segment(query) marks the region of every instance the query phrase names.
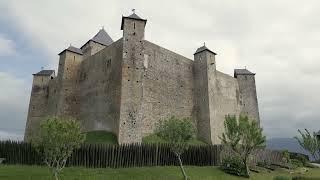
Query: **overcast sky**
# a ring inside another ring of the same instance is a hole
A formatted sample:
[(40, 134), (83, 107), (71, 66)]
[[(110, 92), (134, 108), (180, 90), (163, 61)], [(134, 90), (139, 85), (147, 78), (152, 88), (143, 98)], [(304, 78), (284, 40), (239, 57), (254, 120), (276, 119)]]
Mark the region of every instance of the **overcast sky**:
[(146, 39), (159, 45), (192, 59), (194, 51), (204, 43), (217, 54), (217, 69), (232, 76), (234, 68), (246, 68), (255, 73), (261, 120), (264, 131), (268, 138), (277, 137), (291, 137), (297, 135), (297, 128), (307, 128), (317, 132), (320, 128), (320, 98), (319, 94), (320, 82), (320, 2), (316, 0), (301, 1), (289, 0), (268, 0), (264, 1), (244, 0), (240, 1), (230, 0), (185, 1), (169, 0), (154, 1), (148, 0), (143, 1), (95, 0), (86, 1), (72, 0), (57, 0), (53, 1), (33, 0), (26, 1), (10, 0), (0, 0), (0, 139), (10, 138), (14, 139), (21, 138), (24, 132), (32, 82), (32, 73), (36, 73), (43, 67), (47, 69), (56, 69), (58, 62), (58, 53), (71, 44), (80, 48), (90, 38), (95, 35), (102, 26), (115, 41), (123, 35), (120, 29), (121, 16), (131, 14), (131, 9), (135, 7), (137, 15), (148, 20), (146, 27)]

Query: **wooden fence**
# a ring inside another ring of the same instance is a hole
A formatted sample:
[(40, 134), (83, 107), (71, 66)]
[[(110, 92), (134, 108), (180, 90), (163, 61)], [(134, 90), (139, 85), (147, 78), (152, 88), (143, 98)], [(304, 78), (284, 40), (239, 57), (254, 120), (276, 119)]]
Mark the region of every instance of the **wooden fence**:
[[(130, 167), (153, 166), (177, 166), (178, 162), (174, 154), (170, 150), (170, 146), (167, 144), (138, 144), (116, 145), (92, 144), (84, 144), (79, 149), (75, 150), (67, 162), (67, 166), (78, 166), (94, 168), (103, 168), (108, 167), (115, 168)], [(5, 158), (5, 164), (43, 165), (41, 157), (31, 145), (30, 143), (5, 141), (0, 143), (0, 158)], [(201, 145), (197, 146), (189, 146), (188, 150), (183, 153), (181, 157), (184, 165), (201, 166), (215, 166), (220, 165), (221, 159), (222, 149), (222, 145)], [(256, 162), (268, 159), (269, 161), (276, 162), (281, 161), (282, 157), (280, 152), (267, 150), (259, 150), (256, 156), (254, 156)]]
[[(176, 157), (170, 150), (170, 146), (167, 144), (137, 144), (115, 145), (91, 144), (85, 144), (73, 152), (72, 156), (68, 159), (67, 166), (79, 166), (95, 168), (99, 168), (110, 167), (114, 168), (127, 167), (152, 166), (165, 166), (178, 165)], [(43, 165), (41, 157), (31, 145), (30, 143), (5, 141), (7, 142), (0, 142), (0, 158), (6, 158), (5, 163), (10, 164)], [(185, 165), (204, 166), (220, 165), (220, 159), (221, 145), (201, 145), (199, 146), (190, 146), (186, 152), (182, 154), (182, 160)]]

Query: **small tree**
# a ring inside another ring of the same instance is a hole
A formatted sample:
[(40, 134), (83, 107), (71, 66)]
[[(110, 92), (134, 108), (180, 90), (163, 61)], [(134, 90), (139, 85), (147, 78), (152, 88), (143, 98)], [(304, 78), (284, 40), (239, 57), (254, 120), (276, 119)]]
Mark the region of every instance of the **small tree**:
[(239, 120), (238, 122), (235, 116), (226, 116), (225, 122), (224, 123), (225, 131), (220, 139), (222, 140), (222, 144), (226, 145), (226, 146), (231, 148), (231, 150), (240, 157), (246, 168), (246, 172), (245, 173), (248, 178), (249, 176), (249, 169), (247, 163), (249, 155), (259, 146), (263, 146), (264, 145), (266, 141), (266, 137), (262, 135), (262, 130), (254, 120), (250, 121), (249, 120), (247, 116), (241, 116), (243, 115), (239, 116)]
[(79, 124), (75, 120), (71, 119), (62, 119), (55, 117), (51, 117), (53, 118), (49, 118), (41, 123), (40, 129), (38, 137), (33, 140), (33, 143), (37, 150), (42, 154), (44, 159), (44, 163), (49, 167), (54, 176), (56, 180), (58, 180), (58, 175), (62, 170), (65, 167), (67, 159), (70, 157), (74, 149), (79, 148), (81, 143), (83, 143), (85, 139), (85, 135), (81, 131)]
[(301, 132), (298, 128), (298, 131), (301, 136), (301, 138), (295, 137), (293, 137), (297, 140), (301, 147), (310, 153), (314, 159), (314, 160), (318, 160), (320, 156), (320, 150), (319, 152), (320, 147), (320, 143), (315, 132), (311, 135), (309, 131), (306, 129), (305, 128), (305, 133)]
[(171, 147), (171, 151), (174, 153), (177, 158), (179, 162), (180, 168), (185, 179), (188, 179), (182, 164), (181, 158), (181, 154), (188, 148), (188, 141), (190, 141), (195, 135), (195, 129), (191, 119), (187, 118), (181, 119), (175, 118), (174, 116), (169, 119), (160, 123), (160, 124), (158, 128), (157, 135), (166, 141), (170, 143)]

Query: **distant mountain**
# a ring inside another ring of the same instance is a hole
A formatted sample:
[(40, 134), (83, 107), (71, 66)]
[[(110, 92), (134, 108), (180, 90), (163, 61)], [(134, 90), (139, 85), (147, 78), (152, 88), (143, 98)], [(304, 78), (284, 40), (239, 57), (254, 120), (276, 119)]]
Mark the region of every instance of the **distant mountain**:
[(271, 139), (267, 139), (266, 146), (267, 149), (278, 150), (288, 150), (289, 152), (293, 152), (300, 153), (308, 155), (310, 159), (312, 159), (311, 158), (310, 154), (303, 149), (302, 148), (299, 144), (296, 139), (292, 138), (273, 138)]

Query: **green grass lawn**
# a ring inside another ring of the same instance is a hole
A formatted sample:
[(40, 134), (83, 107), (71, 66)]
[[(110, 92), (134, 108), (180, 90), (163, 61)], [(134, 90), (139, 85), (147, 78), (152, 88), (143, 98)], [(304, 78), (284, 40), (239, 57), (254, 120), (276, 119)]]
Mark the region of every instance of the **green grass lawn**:
[[(112, 169), (108, 168), (102, 169), (91, 169), (75, 167), (65, 168), (60, 176), (62, 180), (104, 180), (108, 179), (125, 180), (131, 179), (136, 180), (176, 180), (183, 179), (180, 171), (179, 167), (168, 166), (166, 167), (154, 167), (132, 168)], [(0, 179), (17, 180), (41, 180), (52, 179), (47, 168), (38, 166), (24, 166), (2, 165), (0, 168)], [(201, 167), (187, 166), (186, 171), (191, 180), (197, 179), (202, 180), (219, 180), (223, 179), (230, 180), (236, 180), (247, 179), (245, 178), (239, 178), (239, 177), (226, 174), (216, 167)], [(291, 174), (287, 171), (283, 170), (277, 170), (279, 171), (268, 173), (270, 172), (253, 173), (250, 179), (259, 180), (272, 180), (274, 176), (280, 175), (289, 177), (299, 175), (298, 173)], [(320, 169), (310, 169), (304, 176), (313, 177), (320, 177)]]
[(117, 137), (113, 133), (106, 131), (91, 131), (86, 133), (86, 138), (85, 143), (100, 144), (117, 144)]

